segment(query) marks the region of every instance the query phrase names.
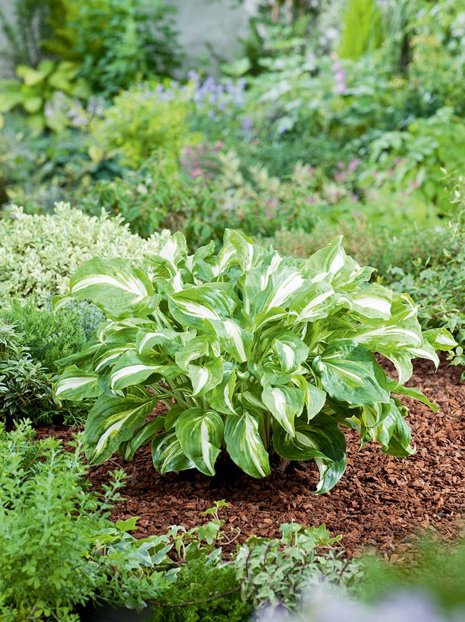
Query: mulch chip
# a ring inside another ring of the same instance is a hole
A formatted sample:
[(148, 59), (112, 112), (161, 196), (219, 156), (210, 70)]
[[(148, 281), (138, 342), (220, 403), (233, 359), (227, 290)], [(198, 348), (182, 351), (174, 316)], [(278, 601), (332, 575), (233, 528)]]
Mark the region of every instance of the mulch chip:
[[(313, 493), (317, 479), (317, 470), (312, 462), (292, 463), (284, 473), (275, 468), (271, 476), (263, 480), (255, 480), (243, 474), (229, 462), (221, 463), (217, 477), (209, 478), (195, 471), (163, 475), (156, 473), (152, 465), (149, 446), (140, 449), (130, 464), (116, 457), (105, 464), (90, 468), (90, 480), (96, 489), (109, 480), (109, 472), (117, 467), (123, 467), (129, 476), (122, 493), (125, 499), (113, 511), (114, 520), (139, 516), (137, 535), (141, 537), (165, 531), (170, 525), (177, 524), (189, 528), (207, 520), (199, 515), (217, 500), (224, 499), (231, 505), (220, 512), (226, 521), (226, 530), (240, 530), (239, 542), (252, 534), (271, 537), (278, 536), (280, 523), (294, 521), (310, 526), (325, 523), (332, 533), (343, 535), (343, 544), (349, 554), (356, 554), (367, 547), (379, 549), (387, 558), (407, 549), (410, 536), (426, 528), (434, 528), (446, 538), (452, 538), (459, 533), (465, 505), (465, 385), (460, 382), (461, 369), (442, 365), (437, 373), (429, 363), (419, 362), (409, 384), (417, 387), (440, 406), (440, 413), (434, 413), (425, 406), (410, 399), (403, 400), (410, 408), (409, 420), (417, 453), (410, 458), (398, 459), (386, 455), (373, 445), (359, 451), (356, 433), (346, 430), (348, 447), (346, 472), (339, 484), (328, 494), (319, 497)], [(40, 428), (38, 436), (53, 434), (66, 440), (71, 434), (68, 428)]]

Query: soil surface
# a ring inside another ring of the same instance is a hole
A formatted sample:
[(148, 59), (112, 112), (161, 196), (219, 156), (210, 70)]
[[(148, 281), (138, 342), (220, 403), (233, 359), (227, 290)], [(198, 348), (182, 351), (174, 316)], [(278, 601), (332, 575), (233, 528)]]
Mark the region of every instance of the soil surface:
[[(449, 539), (458, 534), (465, 509), (465, 384), (460, 382), (461, 369), (442, 365), (437, 373), (429, 363), (422, 362), (417, 365), (410, 385), (419, 387), (426, 395), (440, 406), (440, 413), (434, 413), (425, 406), (410, 399), (402, 400), (410, 409), (409, 419), (418, 453), (408, 459), (398, 459), (388, 456), (373, 444), (359, 451), (356, 433), (346, 430), (348, 447), (346, 472), (338, 485), (328, 494), (319, 497), (313, 493), (317, 479), (317, 471), (313, 462), (292, 463), (284, 473), (275, 468), (271, 476), (263, 480), (255, 480), (243, 474), (228, 462), (223, 465), (214, 479), (194, 471), (164, 475), (157, 474), (152, 465), (149, 446), (140, 449), (130, 464), (116, 457), (105, 464), (90, 469), (90, 478), (94, 487), (98, 488), (108, 480), (110, 471), (122, 466), (129, 476), (122, 493), (125, 498), (114, 511), (113, 518), (124, 519), (134, 515), (139, 517), (137, 536), (159, 533), (174, 524), (190, 527), (206, 521), (200, 514), (217, 500), (224, 499), (231, 505), (222, 511), (226, 530), (240, 530), (239, 542), (252, 534), (274, 537), (278, 535), (280, 523), (294, 521), (308, 525), (326, 524), (333, 534), (343, 534), (342, 543), (349, 554), (355, 554), (365, 547), (374, 547), (387, 556), (396, 556), (408, 547), (408, 538), (424, 528), (433, 528)], [(38, 431), (39, 436), (50, 434), (67, 439), (70, 435), (70, 428), (43, 428)]]

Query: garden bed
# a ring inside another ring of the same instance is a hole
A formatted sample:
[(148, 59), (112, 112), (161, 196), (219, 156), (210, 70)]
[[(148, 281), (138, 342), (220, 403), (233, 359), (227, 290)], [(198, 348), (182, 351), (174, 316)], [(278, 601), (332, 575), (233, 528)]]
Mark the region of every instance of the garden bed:
[[(141, 537), (165, 531), (170, 525), (179, 524), (189, 528), (199, 523), (199, 513), (212, 505), (215, 500), (224, 499), (231, 505), (223, 511), (227, 531), (240, 532), (237, 542), (252, 534), (273, 537), (277, 535), (281, 523), (292, 521), (316, 526), (324, 522), (334, 534), (342, 534), (346, 550), (352, 555), (364, 547), (375, 547), (388, 556), (403, 551), (409, 535), (431, 526), (449, 538), (457, 534), (465, 501), (465, 385), (460, 383), (461, 368), (448, 367), (444, 362), (437, 374), (431, 364), (423, 362), (416, 365), (411, 384), (418, 387), (440, 406), (440, 413), (434, 413), (424, 405), (409, 399), (404, 400), (410, 409), (409, 421), (413, 429), (413, 440), (418, 450), (416, 455), (406, 459), (397, 459), (383, 453), (373, 445), (358, 452), (356, 435), (347, 430), (348, 449), (346, 474), (331, 493), (317, 497), (312, 491), (317, 481), (317, 472), (313, 462), (293, 464), (283, 473), (276, 466), (271, 476), (263, 480), (253, 480), (228, 463), (227, 468), (220, 468), (216, 478), (207, 478), (197, 471), (160, 475), (153, 469), (149, 446), (139, 449), (133, 462), (128, 463), (116, 458), (90, 470), (90, 479), (96, 488), (107, 481), (112, 470), (123, 465), (128, 475), (128, 481), (122, 492), (125, 498), (118, 506), (112, 517), (116, 519), (140, 516), (137, 535)], [(66, 439), (70, 436), (70, 428), (41, 428), (38, 435), (54, 434)]]

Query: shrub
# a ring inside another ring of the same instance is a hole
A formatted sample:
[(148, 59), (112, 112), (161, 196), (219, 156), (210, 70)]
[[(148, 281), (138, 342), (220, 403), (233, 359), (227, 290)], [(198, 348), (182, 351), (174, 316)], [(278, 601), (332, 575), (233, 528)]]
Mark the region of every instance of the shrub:
[(176, 10), (163, 0), (148, 1), (142, 0), (89, 0), (83, 3), (77, 3), (72, 0), (57, 0), (51, 15), (51, 25), (54, 32), (44, 42), (44, 49), (59, 57), (78, 61), (80, 65), (80, 74), (89, 84), (93, 92), (111, 95), (128, 88), (136, 81), (155, 75), (170, 75), (180, 64), (181, 56), (172, 17)]
[(20, 337), (12, 327), (0, 324), (0, 410), (2, 414), (2, 419), (29, 415), (37, 421), (49, 420), (51, 410), (58, 410), (58, 406), (54, 402), (52, 388), (47, 376), (47, 371), (40, 363), (33, 360), (27, 348), (22, 345)]
[(2, 467), (0, 475), (0, 550), (2, 571), (0, 577), (0, 611), (4, 620), (36, 620), (57, 619), (65, 621), (77, 620), (71, 613), (77, 604), (83, 604), (93, 596), (99, 584), (98, 566), (89, 563), (88, 558), (98, 534), (108, 527), (105, 505), (82, 487), (85, 469), (76, 452), (61, 451), (59, 442), (50, 438), (36, 443), (32, 442), (32, 428), (22, 423), (17, 430), (8, 433), (0, 432), (0, 452)]
[(138, 167), (150, 156), (160, 151), (164, 152), (165, 157), (171, 160), (171, 165), (176, 167), (181, 148), (195, 141), (188, 125), (188, 115), (189, 109), (186, 96), (179, 97), (177, 93), (165, 90), (162, 85), (152, 84), (135, 86), (115, 97), (113, 105), (104, 111), (103, 118), (94, 124), (92, 135), (97, 146), (104, 152), (111, 152), (121, 155), (124, 163), (131, 167)]
[(38, 308), (34, 301), (12, 301), (11, 306), (0, 310), (0, 319), (14, 328), (21, 336), (21, 344), (27, 348), (33, 360), (39, 363), (52, 372), (56, 372), (55, 360), (71, 354), (82, 348), (85, 343), (96, 329), (99, 322), (102, 318), (101, 314), (93, 305), (83, 304), (75, 305), (75, 308), (68, 308), (56, 313), (46, 308)]
[(437, 255), (425, 259), (421, 257), (409, 270), (393, 266), (388, 275), (394, 289), (408, 291), (412, 297), (419, 305), (419, 318), (423, 326), (429, 329), (446, 327), (454, 336), (458, 343), (452, 362), (462, 366), (465, 362), (464, 352), (465, 348), (465, 284), (464, 267), (465, 263), (463, 222), (454, 222), (447, 230), (448, 239)]
[[(394, 225), (379, 226), (365, 217), (351, 219), (341, 220), (336, 226), (320, 220), (311, 232), (278, 230), (273, 237), (268, 239), (280, 254), (301, 257), (307, 257), (326, 244), (327, 239), (333, 235), (339, 234), (344, 236), (344, 245), (347, 252), (361, 264), (375, 267), (378, 274), (390, 284), (395, 277), (392, 272), (393, 267), (400, 268), (404, 273), (418, 272), (418, 265), (429, 263), (444, 263), (444, 250), (451, 242), (450, 228), (448, 226), (422, 227), (414, 225), (410, 228), (400, 228)], [(409, 292), (408, 287), (401, 290)]]
[[(35, 336), (36, 340), (33, 349), (43, 353), (35, 357), (27, 345), (27, 340), (14, 326), (6, 324), (0, 318), (0, 405), (1, 419), (10, 422), (14, 419), (29, 417), (35, 425), (42, 424), (49, 424), (53, 419), (68, 424), (82, 423), (88, 409), (88, 404), (77, 405), (73, 408), (64, 407), (58, 403), (54, 396), (51, 380), (51, 372), (54, 368), (53, 360), (48, 361), (52, 367), (48, 368), (43, 365), (41, 358), (48, 358), (43, 354), (45, 344), (36, 338), (42, 336), (37, 324), (32, 328), (27, 337)], [(59, 350), (54, 350), (54, 355), (58, 358)], [(67, 341), (62, 334), (61, 339), (63, 343)], [(77, 347), (80, 340), (76, 340)]]
[[(116, 472), (112, 483), (105, 487), (100, 496), (90, 491), (85, 481), (86, 468), (80, 458), (81, 448), (79, 441), (65, 452), (60, 442), (51, 438), (34, 442), (30, 423), (22, 422), (15, 430), (6, 433), (0, 429), (0, 552), (0, 617), (6, 622), (59, 620), (63, 622), (76, 622), (79, 618), (75, 612), (76, 606), (85, 604), (92, 600), (133, 608), (144, 607), (148, 598), (153, 599), (162, 585), (175, 579), (167, 553), (172, 547), (174, 540), (166, 535), (154, 536), (138, 541), (127, 532), (135, 527), (136, 518), (114, 524), (108, 517), (110, 508), (119, 498), (118, 489), (123, 485), (123, 472)], [(190, 532), (186, 537), (194, 538)]]
[(249, 619), (254, 610), (251, 601), (245, 602), (241, 599), (240, 586), (234, 565), (204, 554), (187, 562), (180, 570), (175, 582), (166, 585), (157, 596), (157, 606), (154, 607), (151, 622), (242, 622)]
[(118, 256), (127, 258), (131, 257), (140, 257), (149, 252), (156, 244), (155, 239), (145, 242), (128, 231), (119, 219), (110, 219), (104, 215), (97, 217), (89, 217), (65, 204), (58, 204), (54, 215), (26, 215), (20, 210), (13, 211), (12, 218), (0, 219), (0, 306), (6, 306), (11, 299), (23, 300), (31, 296), (35, 297), (39, 305), (43, 305), (54, 294), (65, 291), (68, 279), (82, 261), (96, 254), (105, 257)]
[[(338, 425), (349, 425), (359, 432), (362, 442), (379, 441), (384, 451), (400, 457), (412, 453), (405, 409), (392, 393), (414, 396), (430, 404), (418, 391), (402, 386), (412, 373), (411, 359), (417, 356), (439, 362), (433, 348), (421, 331), (411, 299), (368, 281), (373, 269), (363, 268), (345, 254), (339, 238), (306, 260), (284, 259), (275, 252), (253, 244), (250, 239), (234, 231), (226, 231), (223, 248), (215, 256), (213, 243), (188, 256), (184, 237), (178, 233), (167, 239), (158, 254), (132, 268), (122, 260), (93, 259), (82, 266), (71, 279), (69, 294), (57, 302), (57, 309), (69, 299), (88, 299), (104, 311), (109, 321), (85, 350), (65, 362), (72, 363), (58, 379), (56, 392), (60, 399), (80, 399), (99, 396), (86, 423), (87, 458), (96, 463), (106, 460), (116, 451), (131, 459), (139, 445), (151, 441), (154, 466), (162, 473), (195, 468), (208, 475), (215, 474), (215, 462), (223, 447), (242, 470), (256, 478), (270, 474), (269, 449), (288, 461), (316, 459), (321, 474), (317, 492), (330, 491), (345, 470), (345, 439)], [(388, 377), (372, 355), (378, 352), (392, 361), (398, 370), (399, 382)], [(168, 413), (146, 421), (160, 400), (166, 405)]]
[(86, 213), (99, 214), (103, 210), (114, 215), (119, 215), (129, 224), (131, 231), (145, 237), (162, 228), (182, 230), (193, 245), (197, 246), (211, 239), (218, 239), (224, 229), (225, 222), (219, 218), (215, 221), (215, 215), (218, 215), (217, 198), (212, 185), (194, 181), (178, 170), (172, 170), (164, 158), (154, 157), (144, 163), (141, 168), (135, 171), (127, 170), (121, 178), (116, 178), (110, 181), (101, 181), (94, 185), (80, 202), (80, 206)]
[(341, 540), (340, 536), (332, 538), (324, 525), (309, 528), (293, 523), (281, 525), (281, 538), (272, 539), (256, 537), (249, 538), (246, 543), (238, 548), (235, 564), (241, 581), (242, 595), (245, 600), (254, 603), (257, 608), (294, 610), (298, 608), (309, 587), (316, 587), (323, 582), (346, 589), (355, 588), (362, 575), (362, 566), (356, 561), (349, 562), (343, 559), (343, 549), (332, 548), (334, 544)]

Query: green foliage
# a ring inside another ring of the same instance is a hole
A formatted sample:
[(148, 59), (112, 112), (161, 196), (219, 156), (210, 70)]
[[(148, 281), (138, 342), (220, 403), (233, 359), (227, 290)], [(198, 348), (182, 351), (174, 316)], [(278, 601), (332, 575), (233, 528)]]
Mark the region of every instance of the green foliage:
[(369, 180), (365, 183), (379, 183), (379, 177), (384, 187), (391, 186), (398, 190), (411, 188), (416, 194), (421, 194), (428, 204), (432, 203), (438, 205), (438, 212), (444, 215), (451, 212), (450, 199), (444, 191), (444, 168), (452, 173), (460, 171), (465, 155), (465, 125), (462, 120), (453, 114), (453, 109), (444, 108), (437, 111), (435, 115), (427, 119), (417, 119), (408, 126), (407, 131), (386, 132), (370, 145), (371, 172), (368, 166)]
[(166, 158), (171, 160), (174, 167), (182, 147), (192, 143), (195, 139), (191, 134), (187, 123), (188, 107), (187, 101), (179, 98), (162, 98), (160, 89), (154, 84), (133, 87), (117, 96), (114, 100), (113, 105), (105, 110), (103, 118), (95, 123), (93, 130), (93, 139), (98, 149), (104, 152), (113, 152), (120, 155), (126, 164), (133, 167), (141, 166), (144, 160), (159, 151), (163, 151)]
[(0, 610), (3, 621), (55, 619), (70, 622), (78, 618), (71, 614), (77, 604), (83, 604), (93, 596), (99, 583), (98, 566), (89, 563), (88, 558), (98, 534), (107, 526), (106, 505), (83, 488), (85, 468), (79, 459), (78, 452), (61, 451), (59, 442), (50, 438), (36, 443), (32, 442), (32, 430), (27, 424), (21, 424), (14, 432), (0, 432), (0, 458), (2, 465), (0, 476), (0, 541), (1, 545)]
[(233, 564), (227, 564), (204, 553), (200, 556), (190, 560), (180, 569), (175, 582), (168, 584), (159, 593), (157, 597), (157, 604), (154, 608), (151, 622), (215, 622), (223, 620), (230, 622), (242, 622), (250, 618), (253, 608), (251, 601), (244, 602), (241, 598), (240, 589), (240, 584), (236, 577), (236, 571)]
[(65, 451), (60, 442), (51, 438), (34, 442), (30, 423), (22, 422), (11, 432), (0, 431), (0, 458), (2, 465), (0, 476), (0, 559), (2, 570), (0, 577), (0, 616), (6, 622), (59, 620), (63, 622), (74, 622), (79, 619), (75, 611), (76, 606), (95, 601), (134, 609), (144, 607), (148, 599), (153, 599), (161, 587), (175, 579), (174, 564), (166, 556), (176, 541), (173, 536), (163, 535), (137, 540), (127, 532), (135, 528), (137, 518), (113, 523), (108, 518), (110, 509), (120, 498), (117, 490), (124, 484), (123, 472), (115, 472), (113, 481), (98, 496), (89, 491), (85, 480), (87, 470), (80, 458), (81, 448), (79, 441)]
[(0, 320), (14, 327), (16, 332), (21, 335), (21, 342), (28, 350), (33, 360), (39, 363), (52, 372), (57, 372), (55, 361), (80, 349), (96, 329), (101, 317), (99, 311), (89, 305), (78, 305), (74, 308), (67, 308), (56, 314), (46, 308), (40, 308), (31, 300), (25, 301), (12, 301), (11, 306), (0, 310)]
[(156, 74), (164, 76), (169, 75), (179, 66), (181, 57), (172, 18), (175, 9), (163, 0), (92, 0), (80, 3), (69, 0), (60, 0), (52, 14), (51, 24), (53, 28), (53, 35), (44, 42), (44, 48), (55, 56), (80, 63), (80, 77), (86, 80), (93, 92), (113, 95), (139, 81)]
[(465, 262), (463, 221), (458, 221), (450, 225), (447, 229), (447, 238), (438, 255), (425, 259), (418, 259), (409, 271), (395, 266), (392, 267), (388, 276), (396, 290), (408, 291), (412, 297), (419, 305), (419, 317), (423, 326), (428, 329), (437, 329), (445, 327), (452, 333), (459, 344), (454, 353), (453, 363), (463, 365), (465, 361), (464, 353), (465, 345), (465, 317), (464, 313), (465, 303), (465, 283), (464, 268)]
[(463, 7), (454, 0), (442, 0), (436, 3), (420, 2), (421, 10), (414, 12), (410, 27), (413, 32), (410, 41), (410, 60), (409, 71), (412, 87), (416, 92), (417, 96), (430, 106), (437, 108), (444, 106), (452, 107), (458, 115), (463, 115), (465, 108), (465, 99), (463, 91), (460, 86), (464, 78), (465, 42), (465, 35), (463, 25)]
[(87, 87), (83, 81), (77, 78), (79, 66), (68, 61), (56, 62), (49, 60), (42, 60), (36, 69), (23, 65), (19, 65), (16, 70), (19, 80), (3, 80), (0, 84), (0, 114), (19, 108), (27, 114), (27, 122), (32, 131), (37, 135), (47, 129), (60, 133), (69, 123), (66, 115), (58, 115), (55, 110), (48, 109), (48, 105), (52, 103), (53, 98), (59, 94), (71, 97), (84, 97), (88, 95)]
[[(342, 220), (337, 225), (320, 220), (317, 225), (311, 232), (282, 230), (277, 231), (273, 237), (268, 239), (280, 254), (301, 257), (307, 257), (326, 244), (328, 238), (335, 234), (344, 235), (344, 246), (348, 254), (356, 259), (358, 263), (376, 268), (376, 274), (389, 284), (396, 278), (392, 268), (400, 269), (404, 273), (417, 273), (419, 265), (444, 263), (444, 250), (451, 242), (450, 230), (449, 226), (440, 225), (428, 228), (417, 226), (399, 228), (399, 226), (386, 224), (380, 226), (366, 217)], [(409, 291), (405, 283), (402, 291)]]
[(341, 537), (332, 538), (324, 525), (317, 528), (290, 523), (281, 525), (281, 539), (271, 539), (256, 537), (249, 538), (245, 544), (239, 547), (235, 562), (238, 577), (241, 577), (243, 598), (257, 607), (268, 607), (285, 606), (287, 610), (296, 608), (301, 602), (303, 588), (308, 589), (319, 584), (323, 580), (333, 585), (343, 585), (348, 588), (361, 578), (361, 567), (357, 562), (347, 563), (341, 558), (342, 549), (339, 553), (331, 548)]
[(196, 245), (202, 244), (210, 239), (220, 239), (225, 225), (225, 218), (220, 219), (214, 183), (195, 183), (178, 169), (174, 170), (164, 157), (154, 157), (146, 161), (137, 171), (127, 170), (122, 177), (116, 177), (110, 181), (101, 180), (93, 186), (80, 202), (80, 208), (87, 213), (98, 214), (103, 210), (112, 215), (119, 215), (129, 224), (131, 231), (147, 238), (154, 232), (163, 228), (184, 231), (189, 241)]
[(95, 254), (105, 257), (118, 256), (128, 258), (148, 254), (156, 245), (156, 238), (146, 241), (130, 233), (119, 219), (110, 219), (105, 215), (98, 217), (89, 217), (68, 205), (60, 204), (53, 215), (25, 215), (20, 209), (13, 212), (11, 218), (0, 219), (0, 306), (6, 306), (11, 299), (23, 300), (31, 296), (41, 305), (45, 304), (52, 295), (65, 291), (69, 277), (83, 260), (91, 258)]
[[(87, 455), (92, 462), (102, 462), (117, 451), (130, 460), (139, 446), (151, 441), (154, 466), (162, 473), (196, 468), (206, 475), (214, 475), (217, 455), (225, 448), (232, 460), (251, 477), (264, 477), (270, 473), (269, 449), (288, 461), (315, 459), (321, 475), (317, 491), (323, 494), (335, 485), (345, 470), (345, 439), (338, 425), (349, 425), (358, 431), (363, 443), (377, 440), (385, 451), (399, 457), (411, 454), (410, 430), (404, 420), (407, 411), (391, 393), (415, 395), (427, 403), (426, 398), (402, 385), (412, 374), (411, 359), (417, 356), (439, 362), (433, 348), (422, 333), (410, 298), (369, 282), (372, 269), (362, 268), (344, 252), (339, 238), (306, 260), (286, 259), (253, 243), (241, 233), (228, 230), (220, 253), (215, 255), (213, 243), (188, 256), (185, 238), (179, 233), (160, 242), (159, 252), (133, 267), (121, 260), (94, 259), (81, 266), (71, 279), (68, 294), (56, 301), (57, 309), (69, 299), (92, 301), (107, 315), (108, 322), (83, 352), (62, 362), (69, 365), (57, 380), (56, 393), (60, 399), (98, 398), (88, 417), (86, 428)], [(400, 381), (389, 379), (372, 354), (381, 353), (395, 364)], [(159, 400), (165, 403), (168, 413), (147, 421)]]
[(347, 0), (347, 4), (345, 9), (342, 29), (341, 40), (339, 44), (339, 53), (342, 58), (358, 59), (363, 55), (380, 47), (383, 39), (383, 16), (377, 4), (376, 0)]
[(47, 375), (47, 370), (38, 362), (33, 360), (27, 347), (23, 345), (20, 335), (11, 326), (0, 324), (0, 409), (3, 419), (11, 420), (12, 418), (29, 416), (36, 422), (49, 421), (59, 408), (54, 399), (51, 384)]

